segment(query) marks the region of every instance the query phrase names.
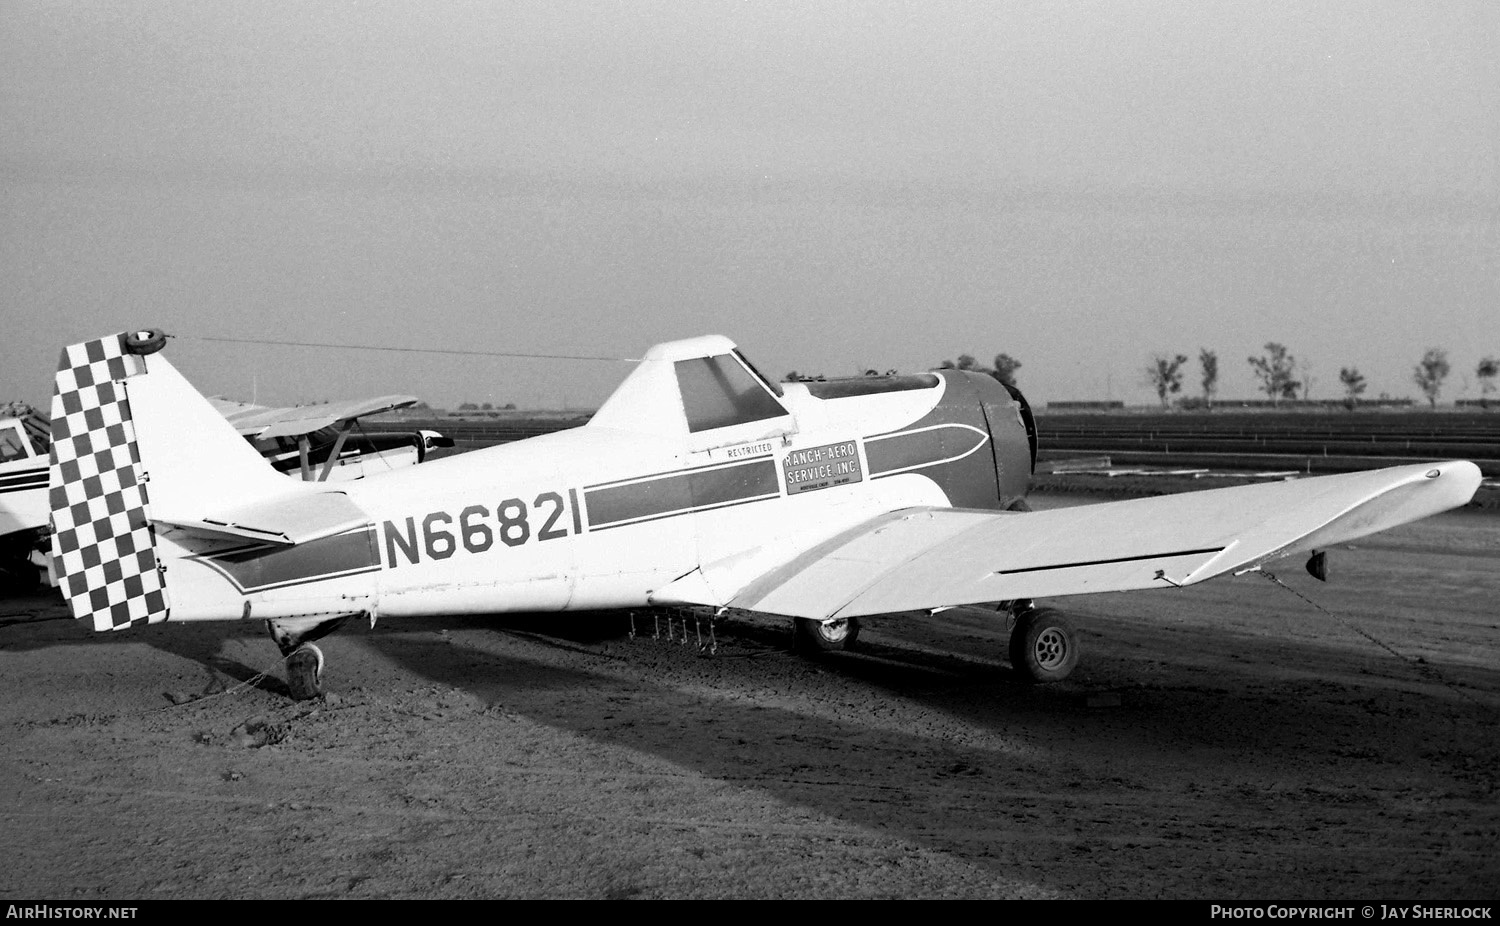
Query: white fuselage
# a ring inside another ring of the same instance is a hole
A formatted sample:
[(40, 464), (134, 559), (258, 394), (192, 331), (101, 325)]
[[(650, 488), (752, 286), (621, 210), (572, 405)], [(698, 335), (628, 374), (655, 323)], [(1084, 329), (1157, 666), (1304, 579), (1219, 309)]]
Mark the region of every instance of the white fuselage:
[[(167, 529), (158, 540), (168, 564), (173, 620), (312, 616), (363, 611), (385, 616), (596, 609), (690, 602), (712, 603), (714, 593), (682, 581), (698, 570), (711, 587), (714, 575), (753, 575), (881, 512), (917, 505), (947, 505), (951, 501), (937, 481), (919, 472), (899, 472), (872, 479), (865, 438), (916, 423), (942, 399), (945, 389), (939, 388), (824, 402), (791, 387), (786, 400), (797, 414), (797, 428), (701, 449), (652, 435), (588, 426), (476, 451), (338, 487), (371, 521), (372, 529), (306, 547), (336, 547), (327, 564), (295, 565), (282, 573), (258, 563), (254, 570), (238, 570), (219, 557), (201, 555), (203, 540)], [(373, 564), (334, 575), (353, 550), (371, 547)], [(988, 451), (987, 438), (976, 436), (958, 452)], [(294, 560), (307, 555), (263, 546), (263, 554)], [(244, 549), (244, 544), (223, 543), (222, 550)]]

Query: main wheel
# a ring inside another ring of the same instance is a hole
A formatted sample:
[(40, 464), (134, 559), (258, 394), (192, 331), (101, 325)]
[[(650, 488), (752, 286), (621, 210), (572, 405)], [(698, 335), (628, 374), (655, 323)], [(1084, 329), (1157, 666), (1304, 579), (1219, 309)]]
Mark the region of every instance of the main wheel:
[(859, 624), (857, 619), (851, 618), (826, 621), (806, 618), (795, 618), (794, 623), (794, 640), (797, 649), (809, 652), (829, 652), (846, 650), (852, 647), (859, 634)]
[(322, 695), (321, 678), (324, 661), (322, 652), (314, 644), (306, 643), (296, 649), (286, 660), (289, 691), (293, 700), (302, 701), (315, 699)]
[(1054, 682), (1062, 680), (1069, 676), (1077, 664), (1079, 650), (1075, 632), (1071, 625), (1058, 611), (1048, 608), (1034, 608), (1018, 614), (1010, 639), (1009, 650), (1012, 666), (1022, 677), (1031, 682)]

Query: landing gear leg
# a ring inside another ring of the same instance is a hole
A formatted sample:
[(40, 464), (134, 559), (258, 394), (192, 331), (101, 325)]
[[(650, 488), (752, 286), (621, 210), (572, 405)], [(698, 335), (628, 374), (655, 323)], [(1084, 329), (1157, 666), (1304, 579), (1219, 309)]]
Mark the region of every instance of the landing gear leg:
[(273, 619), (266, 622), (268, 630), (281, 653), (286, 657), (288, 687), (293, 700), (299, 701), (315, 699), (323, 694), (322, 677), (325, 660), (321, 650), (312, 643), (338, 629), (352, 614), (332, 619)]
[(1056, 682), (1067, 678), (1076, 666), (1080, 654), (1075, 630), (1059, 611), (1049, 608), (1037, 608), (1030, 600), (1017, 600), (1012, 606), (1015, 622), (1009, 641), (1009, 655), (1014, 670), (1025, 680), (1031, 682)]

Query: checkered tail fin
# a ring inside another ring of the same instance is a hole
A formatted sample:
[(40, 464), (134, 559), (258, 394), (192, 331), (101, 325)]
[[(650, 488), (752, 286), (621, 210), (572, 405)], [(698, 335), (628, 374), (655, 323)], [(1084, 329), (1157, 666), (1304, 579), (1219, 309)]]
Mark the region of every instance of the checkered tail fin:
[[(137, 331), (70, 346), (62, 354), (53, 402), (49, 501), (54, 529), (53, 552), (61, 587), (76, 618), (88, 618), (97, 631), (166, 620), (173, 603), (166, 576), (175, 563), (200, 551), (202, 543), (173, 533), (169, 525), (210, 521), (227, 508), (289, 498), (302, 487), (277, 473), (167, 360), (162, 350), (167, 338), (158, 331)], [(191, 586), (179, 582), (176, 618), (202, 618), (202, 600), (194, 604)]]
[(149, 496), (143, 475), (128, 395), (129, 381), (144, 374), (146, 358), (126, 351), (124, 334), (66, 347), (62, 353), (53, 396), (49, 488), (53, 532), (52, 547), (60, 587), (76, 619), (88, 618), (96, 630), (119, 629), (136, 624), (165, 620), (169, 612), (169, 601), (148, 515)]

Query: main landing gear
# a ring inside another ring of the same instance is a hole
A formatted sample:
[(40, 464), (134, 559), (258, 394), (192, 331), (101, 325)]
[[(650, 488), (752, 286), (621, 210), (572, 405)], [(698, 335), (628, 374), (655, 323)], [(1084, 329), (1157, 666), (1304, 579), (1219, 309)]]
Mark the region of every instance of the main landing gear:
[(312, 643), (337, 629), (353, 615), (345, 615), (334, 619), (318, 618), (273, 619), (265, 621), (270, 635), (286, 659), (288, 687), (293, 700), (301, 701), (314, 699), (323, 695), (322, 676), (325, 660), (321, 650)]
[(825, 652), (835, 652), (850, 649), (858, 638), (860, 627), (857, 618), (846, 618), (823, 621), (809, 618), (794, 618), (794, 648), (799, 651), (813, 654)]
[[(1002, 612), (1008, 611), (1014, 621), (1009, 640), (1009, 658), (1016, 673), (1027, 682), (1040, 683), (1061, 681), (1071, 674), (1079, 660), (1079, 645), (1074, 627), (1057, 609), (1037, 607), (1029, 598), (1001, 604)], [(849, 650), (858, 638), (860, 626), (856, 617), (823, 621), (810, 618), (793, 618), (794, 649), (812, 655)]]
[(1067, 678), (1076, 666), (1079, 654), (1076, 632), (1060, 611), (1050, 608), (1038, 608), (1030, 599), (1022, 599), (1010, 603), (1009, 609), (1014, 618), (1009, 644), (1009, 654), (1013, 669), (1027, 682), (1056, 682)]

